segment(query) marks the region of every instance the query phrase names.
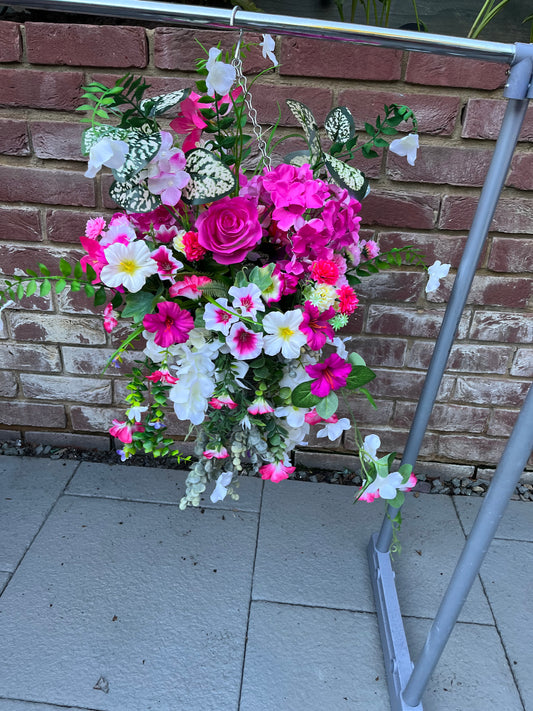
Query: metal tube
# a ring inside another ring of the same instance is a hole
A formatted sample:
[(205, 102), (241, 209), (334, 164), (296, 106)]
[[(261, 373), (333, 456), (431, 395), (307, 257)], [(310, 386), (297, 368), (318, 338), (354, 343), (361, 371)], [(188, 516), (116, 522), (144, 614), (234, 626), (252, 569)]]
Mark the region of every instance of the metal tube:
[(532, 385), (507, 444), (488, 492), (470, 533), (429, 633), (424, 647), (403, 694), (403, 700), (411, 706), (416, 707), (419, 703), (427, 683), (440, 657), (493, 538), (497, 528), (533, 448), (533, 385)]
[[(509, 99), (501, 129), (460, 264), (438, 338), (436, 342), (432, 358), (405, 449), (402, 462), (415, 465), (455, 336), (475, 273), (500, 194), (504, 184), (528, 105), (528, 99)], [(392, 525), (389, 517), (385, 516), (377, 543), (377, 549), (382, 552), (388, 551), (392, 541)], [(391, 516), (395, 516), (397, 509), (389, 507)]]
[[(360, 25), (316, 19), (248, 12), (239, 10), (236, 14), (234, 26), (239, 28), (318, 39), (331, 39), (366, 44), (395, 49), (426, 52), (506, 63), (511, 63), (515, 55), (515, 48), (513, 44), (502, 43), (417, 32)], [(108, 16), (210, 28), (229, 29), (232, 10), (184, 5), (148, 0), (10, 0), (10, 6), (21, 6), (25, 8)]]

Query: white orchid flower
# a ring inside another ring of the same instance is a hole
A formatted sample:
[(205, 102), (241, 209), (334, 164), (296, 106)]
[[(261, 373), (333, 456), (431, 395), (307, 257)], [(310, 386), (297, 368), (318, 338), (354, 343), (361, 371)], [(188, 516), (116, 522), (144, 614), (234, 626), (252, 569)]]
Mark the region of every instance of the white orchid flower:
[(115, 169), (120, 169), (124, 163), (126, 155), (129, 151), (129, 145), (124, 141), (104, 137), (90, 148), (88, 168), (84, 175), (88, 178), (94, 178), (101, 168), (105, 166)]
[(214, 489), (210, 496), (211, 503), (215, 503), (224, 499), (227, 494), (227, 488), (231, 482), (233, 477), (233, 472), (229, 471), (220, 474), (216, 481), (216, 484)]
[(414, 133), (410, 133), (400, 139), (396, 139), (391, 142), (389, 146), (390, 151), (402, 157), (406, 157), (408, 163), (412, 166), (414, 166), (417, 155), (417, 151), (419, 147), (419, 141), (418, 134)]
[(372, 462), (377, 462), (376, 455), (378, 450), (381, 445), (381, 441), (378, 435), (373, 434), (365, 437), (363, 442), (363, 446), (360, 452), (360, 456), (364, 457), (366, 461)]
[(222, 96), (227, 95), (236, 79), (236, 71), (233, 66), (217, 60), (222, 50), (212, 47), (209, 51), (209, 58), (206, 64), (206, 68), (208, 72), (206, 83), (209, 96), (214, 96), (215, 92)]
[(334, 441), (338, 439), (342, 434), (346, 430), (350, 429), (351, 426), (349, 418), (341, 418), (336, 422), (328, 423), (324, 423), (324, 428), (318, 431), (317, 432), (317, 438), (322, 438), (327, 437), (330, 441)]
[(428, 269), (429, 279), (425, 289), (426, 293), (434, 291), (440, 286), (440, 280), (448, 275), (451, 265), (449, 264), (443, 264), (437, 259)]
[(263, 40), (259, 45), (262, 49), (262, 54), (264, 58), (268, 58), (273, 64), (274, 67), (279, 64), (277, 59), (274, 53), (275, 47), (275, 42), (270, 34), (263, 34)]

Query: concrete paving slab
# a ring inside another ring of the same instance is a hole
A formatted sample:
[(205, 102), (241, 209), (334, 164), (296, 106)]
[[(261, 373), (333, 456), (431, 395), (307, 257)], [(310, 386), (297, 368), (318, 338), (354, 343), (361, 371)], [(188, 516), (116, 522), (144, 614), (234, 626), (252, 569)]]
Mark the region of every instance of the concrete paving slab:
[[(68, 486), (67, 493), (88, 496), (99, 496), (124, 500), (174, 504), (178, 504), (185, 492), (186, 472), (180, 470), (117, 465), (106, 465), (95, 463), (83, 462)], [(238, 490), (239, 500), (234, 502), (229, 496), (224, 501), (213, 504), (209, 498), (210, 491), (202, 500), (202, 505), (207, 508), (222, 509), (235, 509), (243, 511), (259, 511), (263, 483), (261, 479), (250, 477), (240, 477)]]
[(245, 640), (258, 517), (251, 513), (208, 510), (179, 511), (175, 506), (70, 496), (61, 497), (0, 599), (0, 697), (110, 711), (215, 711), (237, 709)]
[(0, 572), (0, 594), (1, 594), (8, 582), (11, 576), (11, 573), (8, 573)]
[(78, 708), (53, 705), (36, 703), (17, 700), (5, 699), (0, 699), (0, 711), (86, 711), (88, 710)]
[[(533, 502), (519, 501), (509, 501), (508, 505), (503, 518), (498, 526), (495, 537), (501, 539), (530, 541), (533, 542)], [(470, 531), (484, 499), (477, 497), (459, 497), (454, 497), (454, 502), (461, 522), (467, 535)]]
[(51, 508), (62, 491), (78, 465), (78, 462), (64, 461), (58, 462), (44, 458), (18, 457), (6, 457), (0, 457), (0, 571), (10, 572), (14, 570), (43, 523)]
[(533, 587), (533, 543), (498, 540), (494, 540), (488, 551), (481, 569), (481, 575), (496, 621), (497, 626), (525, 705), (526, 711), (533, 711), (533, 677), (531, 673), (531, 657), (533, 649), (533, 625), (531, 617), (531, 591)]
[(383, 711), (389, 707), (388, 695), (376, 616), (372, 614), (262, 602), (253, 602), (251, 610), (240, 711)]
[[(423, 711), (523, 711), (523, 707), (512, 676), (497, 630), (492, 626), (463, 623), (458, 623), (455, 627), (423, 696)], [(405, 629), (412, 658), (416, 660), (425, 642), (431, 621), (411, 618), (404, 618)]]
[[(403, 520), (400, 536), (402, 551), (395, 559), (393, 566), (396, 573), (396, 585), (403, 615), (417, 617), (434, 618), (465, 543), (465, 538), (455, 511), (451, 497), (443, 495), (421, 494), (417, 497), (408, 494), (403, 512)], [(459, 621), (483, 624), (493, 624), (493, 618), (478, 577), (476, 579), (459, 617)]]
[[(254, 578), (253, 599), (372, 612), (375, 608), (369, 578), (366, 549), (370, 536), (380, 528), (385, 509), (381, 502), (352, 504), (354, 490), (348, 487), (285, 480), (278, 486), (265, 486)], [(465, 540), (450, 497), (420, 494), (417, 498), (408, 495), (401, 535), (402, 551), (396, 562), (398, 593), (404, 614), (433, 618), (435, 614)], [(461, 615), (462, 620), (491, 624), (493, 620), (480, 584), (477, 580)]]

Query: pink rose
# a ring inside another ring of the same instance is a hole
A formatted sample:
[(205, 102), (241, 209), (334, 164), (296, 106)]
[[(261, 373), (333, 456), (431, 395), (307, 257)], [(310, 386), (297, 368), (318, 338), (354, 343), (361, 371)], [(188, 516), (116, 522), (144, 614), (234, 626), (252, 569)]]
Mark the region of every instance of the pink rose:
[(257, 211), (253, 204), (244, 198), (240, 197), (230, 198), (226, 197), (211, 204), (207, 211), (200, 215), (196, 224), (198, 232), (198, 243), (207, 250), (211, 252), (215, 261), (221, 264), (232, 264), (241, 262), (252, 249), (261, 239), (262, 231), (258, 218)]

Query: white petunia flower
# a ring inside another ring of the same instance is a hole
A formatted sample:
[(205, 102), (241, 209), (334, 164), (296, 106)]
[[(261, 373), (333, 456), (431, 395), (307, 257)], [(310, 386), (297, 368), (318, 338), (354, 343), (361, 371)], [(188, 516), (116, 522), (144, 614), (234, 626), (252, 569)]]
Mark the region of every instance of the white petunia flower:
[(341, 418), (336, 422), (324, 423), (324, 428), (318, 431), (317, 432), (317, 438), (322, 438), (327, 437), (330, 441), (334, 441), (340, 437), (344, 431), (350, 429), (351, 425), (348, 418)]
[(140, 291), (146, 282), (147, 277), (157, 273), (157, 263), (150, 257), (150, 251), (145, 242), (135, 241), (126, 245), (121, 243), (115, 243), (105, 249), (105, 257), (108, 263), (101, 269), (100, 280), (107, 286), (114, 288), (122, 286), (128, 291), (132, 293)]
[(406, 157), (408, 163), (412, 166), (414, 166), (417, 155), (417, 151), (419, 147), (419, 141), (418, 134), (414, 133), (410, 133), (400, 139), (396, 139), (391, 142), (389, 146), (390, 151), (402, 157)]
[(449, 264), (443, 264), (437, 259), (428, 269), (429, 279), (425, 289), (426, 293), (432, 292), (439, 288), (440, 284), (440, 280), (448, 275), (451, 265)]
[(140, 422), (142, 418), (142, 414), (148, 410), (148, 407), (144, 406), (131, 406), (126, 412), (127, 418), (131, 421)]
[(126, 155), (129, 151), (129, 145), (124, 141), (104, 137), (90, 148), (89, 161), (87, 170), (84, 175), (88, 178), (94, 178), (99, 171), (104, 165), (113, 169), (120, 169), (124, 163)]
[(281, 351), (283, 358), (292, 359), (296, 359), (300, 354), (301, 348), (307, 343), (307, 337), (299, 328), (303, 318), (303, 312), (300, 310), (293, 310), (285, 313), (277, 312), (271, 312), (264, 317), (262, 325), (264, 330), (267, 335), (264, 336), (264, 350), (267, 355), (275, 355)]
[(262, 54), (264, 58), (268, 58), (273, 64), (274, 67), (279, 64), (277, 59), (274, 53), (275, 47), (275, 42), (270, 34), (263, 34), (263, 40), (259, 45), (262, 49)]
[(381, 441), (379, 436), (373, 434), (365, 437), (364, 440), (362, 449), (360, 451), (360, 456), (364, 458), (366, 461), (373, 462), (377, 462), (376, 455), (378, 450), (381, 445)]
[(217, 60), (222, 50), (212, 47), (209, 51), (209, 58), (206, 64), (206, 68), (208, 72), (206, 83), (209, 96), (214, 96), (215, 92), (222, 96), (227, 95), (236, 79), (236, 70), (232, 65), (226, 64)]

